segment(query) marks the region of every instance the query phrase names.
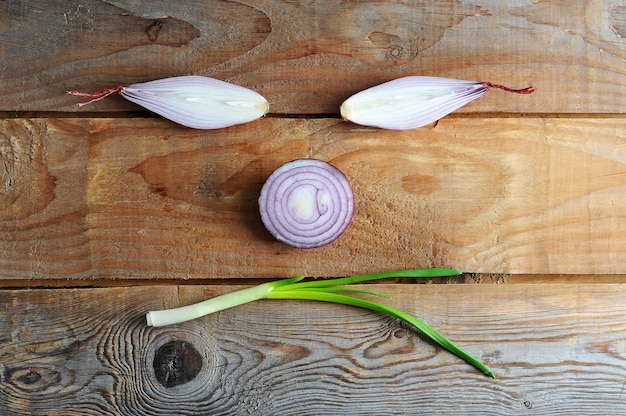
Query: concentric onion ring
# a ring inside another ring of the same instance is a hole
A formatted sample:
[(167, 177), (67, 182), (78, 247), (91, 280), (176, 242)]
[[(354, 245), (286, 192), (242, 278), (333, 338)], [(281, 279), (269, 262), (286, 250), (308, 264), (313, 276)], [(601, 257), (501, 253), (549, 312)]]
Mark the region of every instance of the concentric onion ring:
[(314, 159), (297, 159), (281, 166), (272, 173), (262, 188), (259, 199), (259, 206), (261, 218), (266, 228), (277, 240), (296, 248), (314, 248), (328, 244), (338, 238), (347, 228), (352, 218), (354, 210), (354, 201), (352, 189), (345, 175), (333, 166), (323, 161)]

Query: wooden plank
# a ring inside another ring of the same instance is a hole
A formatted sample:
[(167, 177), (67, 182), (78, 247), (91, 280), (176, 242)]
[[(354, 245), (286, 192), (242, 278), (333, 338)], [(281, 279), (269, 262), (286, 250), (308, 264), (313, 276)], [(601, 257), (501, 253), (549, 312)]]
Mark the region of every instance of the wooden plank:
[(136, 414), (152, 415), (233, 414), (283, 415), (296, 414), (486, 414), (510, 415), (625, 414), (624, 388), (626, 368), (626, 286), (622, 285), (518, 285), (370, 285), (366, 287), (394, 296), (387, 303), (420, 317), (488, 364), (499, 378), (490, 380), (455, 357), (425, 341), (395, 320), (361, 309), (311, 302), (259, 301), (176, 326), (157, 328), (146, 327), (144, 313), (150, 310), (183, 305), (240, 288), (221, 286), (202, 286), (0, 291), (0, 307), (5, 317), (0, 324), (0, 413), (16, 415), (72, 414), (91, 415)]
[[(186, 1), (184, 5), (164, 0), (147, 2), (80, 0), (26, 0), (0, 2), (0, 91), (3, 98), (0, 111), (76, 111), (75, 98), (63, 96), (66, 89), (95, 89), (183, 74), (208, 75), (252, 88), (269, 98), (273, 113), (338, 113), (338, 105), (352, 93), (375, 84), (404, 75), (429, 75), (507, 83), (519, 88), (534, 83), (539, 92), (529, 97), (515, 97), (495, 91), (462, 110), (467, 112), (564, 113), (623, 113), (626, 94), (622, 87), (626, 52), (626, 7), (618, 0), (579, 1), (559, 0), (525, 2), (492, 0), (454, 1), (327, 1), (320, 3), (306, 1), (252, 0), (235, 2), (199, 0)], [(136, 108), (120, 98), (110, 98), (91, 107), (91, 111)]]
[[(409, 132), (388, 132), (361, 128), (333, 119), (266, 119), (248, 125), (210, 132), (185, 129), (160, 119), (18, 119), (1, 121), (3, 162), (0, 199), (0, 275), (4, 279), (131, 278), (180, 279), (284, 277), (296, 275), (333, 276), (417, 267), (449, 266), (477, 273), (624, 274), (626, 270), (626, 168), (626, 121), (619, 119), (545, 119), (541, 118), (447, 119), (434, 126)], [(265, 179), (279, 165), (300, 156), (330, 161), (347, 175), (355, 191), (356, 213), (348, 230), (337, 241), (319, 249), (297, 250), (276, 241), (265, 231), (258, 215), (256, 198)]]

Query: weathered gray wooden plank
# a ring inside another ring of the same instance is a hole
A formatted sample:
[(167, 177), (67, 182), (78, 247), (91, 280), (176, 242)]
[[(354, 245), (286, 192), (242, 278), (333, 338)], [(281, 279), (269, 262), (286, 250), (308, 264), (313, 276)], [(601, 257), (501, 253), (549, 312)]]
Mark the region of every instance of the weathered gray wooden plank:
[[(327, 1), (320, 3), (305, 1), (187, 1), (183, 4), (162, 0), (149, 2), (81, 0), (25, 0), (0, 2), (0, 90), (2, 111), (24, 110), (75, 111), (75, 98), (64, 96), (64, 90), (83, 89), (92, 90), (156, 78), (193, 73), (212, 76), (255, 89), (267, 97), (274, 113), (338, 113), (338, 105), (350, 94), (380, 82), (404, 75), (430, 75), (508, 83), (521, 88), (532, 82), (539, 91), (534, 95), (521, 98), (495, 91), (463, 110), (470, 112), (514, 112), (623, 113), (625, 98), (623, 83), (626, 54), (626, 9), (619, 0), (521, 2), (492, 0), (454, 1)], [(111, 98), (85, 110), (136, 108), (120, 99)]]
[(360, 309), (312, 302), (260, 301), (180, 325), (160, 328), (146, 327), (143, 314), (149, 310), (183, 305), (239, 288), (222, 286), (139, 287), (102, 289), (20, 290), (0, 292), (0, 309), (4, 318), (0, 323), (0, 413), (15, 415), (101, 415), (126, 414), (139, 415), (246, 414), (269, 415), (346, 414), (499, 414), (504, 415), (625, 414), (624, 386), (626, 370), (626, 289), (623, 284), (555, 285), (384, 285), (366, 286), (394, 297), (384, 302), (419, 316), (491, 366), (499, 378), (491, 381), (455, 357), (430, 344), (394, 320)]

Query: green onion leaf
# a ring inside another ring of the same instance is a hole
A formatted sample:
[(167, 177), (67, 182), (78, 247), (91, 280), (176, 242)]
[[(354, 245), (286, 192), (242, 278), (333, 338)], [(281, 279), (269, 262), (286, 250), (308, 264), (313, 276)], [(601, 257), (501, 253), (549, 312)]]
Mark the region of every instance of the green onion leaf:
[(495, 374), (488, 367), (448, 339), (430, 326), (413, 316), (395, 308), (370, 301), (343, 295), (334, 293), (321, 292), (318, 290), (284, 290), (271, 292), (267, 297), (269, 299), (289, 299), (312, 300), (329, 302), (359, 307), (379, 312), (397, 318), (411, 325), (435, 342), (448, 351), (461, 358), (491, 378), (495, 378)]
[(346, 293), (370, 295), (389, 298), (387, 295), (360, 289), (347, 288), (339, 286), (387, 278), (410, 277), (439, 277), (462, 274), (458, 270), (443, 268), (404, 270), (330, 279), (324, 279), (302, 282), (304, 276), (299, 276), (266, 283), (219, 296), (195, 304), (173, 309), (147, 312), (146, 318), (149, 326), (160, 326), (178, 323), (197, 318), (208, 314), (256, 300), (265, 299), (284, 299), (321, 301), (365, 308), (397, 318), (411, 325), (427, 337), (448, 351), (464, 360), (488, 376), (494, 378), (494, 373), (485, 365), (424, 322), (409, 314), (389, 306), (356, 297), (346, 295)]
[(289, 285), (289, 290), (296, 288), (311, 288), (326, 287), (344, 285), (388, 278), (417, 277), (423, 278), (434, 277), (442, 277), (455, 275), (459, 275), (463, 272), (454, 269), (442, 268), (430, 268), (426, 269), (418, 269), (394, 271), (362, 275), (350, 277), (330, 279), (324, 279)]

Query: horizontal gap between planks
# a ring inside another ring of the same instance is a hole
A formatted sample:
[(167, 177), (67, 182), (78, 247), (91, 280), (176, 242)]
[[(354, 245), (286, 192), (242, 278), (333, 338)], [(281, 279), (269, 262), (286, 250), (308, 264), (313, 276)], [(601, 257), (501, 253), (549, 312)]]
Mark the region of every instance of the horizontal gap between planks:
[[(99, 112), (95, 111), (77, 112), (47, 111), (0, 111), (0, 119), (24, 119), (47, 118), (88, 118), (103, 119), (118, 118), (122, 119), (143, 118), (163, 118), (148, 111), (136, 110), (138, 111), (105, 111)], [(547, 119), (551, 118), (582, 119), (586, 118), (607, 119), (616, 119), (625, 117), (625, 113), (515, 113), (493, 112), (481, 112), (477, 113), (453, 113), (444, 117), (452, 119), (501, 118), (543, 118)], [(341, 119), (340, 113), (324, 113), (302, 114), (278, 113), (269, 113), (264, 117), (279, 119)]]
[[(96, 278), (92, 279), (74, 279), (70, 280), (50, 279), (34, 279), (30, 280), (18, 279), (12, 279), (0, 280), (0, 290), (9, 290), (58, 289), (83, 289), (146, 286), (203, 286), (256, 285), (279, 279), (264, 279), (244, 278), (178, 280), (174, 279), (117, 279)], [(472, 273), (456, 276), (429, 278), (393, 278), (361, 283), (362, 284), (451, 284), (455, 285), (464, 284), (470, 285), (533, 284), (626, 284), (626, 275), (542, 275), (522, 274), (518, 275), (502, 274), (488, 274)]]

